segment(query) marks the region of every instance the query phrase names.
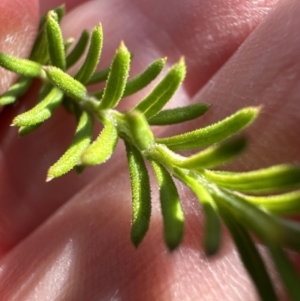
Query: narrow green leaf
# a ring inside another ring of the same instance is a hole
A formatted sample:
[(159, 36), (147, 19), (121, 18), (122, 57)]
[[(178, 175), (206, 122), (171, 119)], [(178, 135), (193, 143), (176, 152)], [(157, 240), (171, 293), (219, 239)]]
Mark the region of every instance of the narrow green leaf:
[(273, 213), (278, 214), (296, 214), (300, 213), (300, 191), (293, 191), (295, 192), (291, 192), (277, 195), (265, 196), (259, 196), (241, 195), (241, 197), (250, 202), (256, 205), (262, 206), (264, 208)]
[(22, 77), (18, 79), (17, 82), (10, 87), (7, 92), (6, 92), (1, 96), (0, 97), (0, 106), (10, 104), (15, 102), (17, 98), (21, 96), (27, 91), (30, 86), (32, 81), (31, 78), (26, 78)]
[(238, 195), (236, 195), (229, 191), (212, 186), (211, 187), (211, 193), (213, 198), (217, 204), (218, 207), (226, 207), (226, 210), (230, 212), (236, 219), (236, 220), (246, 228), (252, 231), (266, 244), (274, 244), (280, 246), (286, 246), (298, 251), (300, 250), (300, 228), (298, 224), (285, 220), (279, 218), (273, 215), (271, 215), (262, 210), (258, 207), (246, 201)]
[(60, 159), (53, 165), (52, 165), (48, 171), (47, 178), (47, 182), (66, 173), (70, 171), (79, 161), (82, 155), (90, 144), (92, 135), (93, 125), (93, 117), (87, 112), (83, 111), (81, 116), (73, 139), (70, 146)]
[(21, 75), (28, 77), (40, 77), (42, 73), (42, 66), (38, 63), (31, 61), (27, 59), (18, 58), (4, 53), (0, 52), (0, 66), (8, 70), (18, 74)]
[(189, 105), (188, 106), (171, 109), (164, 110), (159, 112), (159, 113), (149, 119), (149, 124), (152, 125), (167, 125), (180, 123), (194, 119), (199, 117), (205, 113), (210, 107), (210, 105), (202, 103)]
[(177, 189), (172, 178), (167, 170), (163, 166), (159, 164), (154, 161), (151, 161), (156, 177), (159, 187), (161, 207), (163, 217), (164, 227), (164, 235), (165, 241), (170, 251), (174, 250), (180, 243), (182, 239), (184, 227), (184, 214), (182, 210), (178, 193)]
[(148, 149), (154, 142), (154, 137), (152, 132), (144, 116), (144, 115), (137, 111), (133, 111), (126, 113), (125, 118), (127, 122), (131, 140), (138, 149), (142, 151)]
[(278, 300), (271, 280), (266, 268), (263, 260), (252, 239), (247, 231), (243, 226), (238, 223), (224, 210), (220, 210), (220, 213), (226, 225), (229, 230), (237, 248), (241, 259), (252, 280), (254, 283), (261, 300), (266, 301), (274, 300)]
[[(33, 47), (30, 55), (30, 59), (43, 65), (47, 63), (49, 59), (48, 51), (47, 38), (47, 34), (45, 29), (46, 25), (46, 23), (47, 13), (40, 18), (39, 29), (38, 34)], [(66, 6), (62, 5), (54, 9), (54, 10), (58, 19), (58, 22), (60, 22), (65, 13), (65, 7)]]
[(74, 42), (74, 38), (71, 37), (64, 41), (64, 47), (65, 53), (67, 53), (69, 49), (73, 44)]
[(57, 22), (60, 23), (66, 12), (66, 9), (65, 4), (63, 4), (59, 6), (54, 9), (54, 11), (56, 14), (57, 18)]
[(165, 138), (159, 138), (155, 140), (159, 143), (164, 144), (172, 150), (176, 150), (193, 149), (208, 146), (221, 141), (239, 132), (250, 125), (256, 118), (259, 114), (260, 108), (256, 107), (248, 107), (240, 110), (225, 119), (207, 127), (196, 130), (186, 133)]
[(275, 222), (282, 230), (285, 236), (284, 237), (282, 241), (282, 245), (294, 250), (298, 252), (299, 254), (300, 250), (300, 224), (296, 221), (285, 218), (275, 215), (271, 215), (271, 216)]
[[(110, 68), (108, 68), (98, 71), (96, 71), (91, 77), (89, 81), (86, 83), (89, 85), (99, 83), (107, 80), (110, 70)], [(97, 92), (94, 94), (96, 98), (101, 99), (103, 94), (103, 93), (102, 89), (100, 92)]]
[(49, 59), (48, 49), (47, 36), (46, 31), (41, 31), (38, 35), (36, 39), (30, 55), (30, 60), (34, 61), (43, 65), (48, 63)]
[(130, 53), (125, 46), (123, 41), (117, 51), (110, 68), (110, 72), (108, 77), (101, 102), (100, 101), (99, 109), (105, 109), (114, 108), (119, 102), (123, 94), (128, 76), (130, 64)]
[(286, 165), (279, 165), (253, 171), (247, 172), (234, 172), (214, 171), (206, 170), (202, 173), (206, 178), (223, 187), (239, 191), (250, 192), (270, 192), (279, 191), (283, 189), (293, 188), (300, 185), (300, 167), (292, 165), (284, 164)]
[(204, 247), (205, 253), (209, 256), (211, 256), (217, 253), (220, 247), (221, 237), (221, 227), (218, 215), (215, 208), (213, 207), (211, 202), (203, 202), (202, 205), (203, 211), (205, 216), (204, 235)]
[(205, 253), (209, 256), (213, 255), (217, 253), (219, 249), (221, 240), (221, 231), (220, 222), (216, 210), (214, 201), (208, 190), (198, 181), (197, 177), (193, 177), (191, 173), (187, 172), (180, 168), (175, 167), (173, 171), (175, 176), (179, 179), (194, 192), (202, 206), (205, 215), (204, 236), (204, 241), (203, 241)]
[(117, 144), (118, 138), (118, 134), (117, 130), (115, 126), (111, 121), (107, 119), (103, 119), (104, 128), (103, 129), (97, 138), (86, 150), (81, 157), (81, 164), (86, 165), (94, 165), (101, 164), (105, 162), (110, 158), (114, 151)]
[(58, 89), (54, 87), (47, 95), (43, 100), (38, 103), (38, 104), (28, 111), (19, 115), (14, 118), (12, 124), (21, 127), (27, 126), (31, 126), (42, 122), (51, 117), (52, 114), (55, 109), (60, 103), (62, 101), (63, 93)]
[(74, 109), (75, 104), (69, 97), (65, 97), (64, 96), (63, 101), (62, 103), (66, 111), (72, 114), (73, 114), (77, 117), (76, 114), (73, 113), (75, 113), (75, 107)]
[(172, 168), (172, 166), (176, 166), (182, 162), (186, 158), (168, 149), (165, 145), (161, 144), (153, 143), (150, 148), (147, 149), (143, 154), (148, 157), (152, 159), (157, 161), (166, 166), (168, 166), (168, 168)]
[[(97, 71), (92, 75), (90, 79), (87, 83), (87, 85), (89, 85), (99, 83), (107, 80), (108, 76), (110, 72), (110, 68), (105, 68), (105, 69)], [(104, 90), (101, 90), (93, 94), (97, 99), (101, 99), (103, 95)], [(130, 57), (132, 60), (133, 56), (132, 53), (130, 53)], [(130, 80), (129, 81), (130, 83)], [(128, 85), (128, 82), (127, 83)], [(125, 88), (126, 90), (126, 87)]]
[(190, 169), (194, 169), (213, 168), (226, 163), (233, 159), (241, 153), (245, 149), (246, 145), (246, 140), (243, 136), (238, 138), (232, 139), (213, 146), (206, 149), (196, 154), (191, 156), (178, 164), (179, 167)]
[[(62, 4), (54, 9), (54, 13), (55, 11), (57, 18), (57, 20), (59, 23), (65, 14), (66, 12), (65, 4)], [(39, 25), (39, 31), (43, 31), (46, 23), (47, 13), (40, 18)]]
[(59, 24), (57, 20), (58, 18), (55, 12), (56, 11), (49, 11), (47, 15), (46, 29), (48, 46), (48, 50), (51, 64), (65, 71), (66, 67), (65, 54), (65, 50), (63, 38), (61, 30)]
[(282, 249), (278, 247), (273, 245), (269, 245), (268, 247), (271, 255), (276, 266), (281, 279), (285, 287), (288, 294), (293, 301), (299, 301), (300, 299), (300, 279), (292, 264), (289, 260), (285, 253)]
[(46, 73), (47, 77), (52, 84), (61, 90), (68, 96), (78, 101), (80, 101), (84, 100), (87, 94), (87, 91), (84, 85), (83, 85), (72, 77), (58, 68), (51, 66), (44, 66), (43, 69)]
[(80, 103), (79, 104), (74, 102), (70, 97), (66, 97), (66, 95), (63, 99), (62, 105), (63, 105), (66, 111), (70, 113), (75, 117), (77, 122), (79, 121), (82, 111), (82, 107)]
[(66, 60), (66, 67), (69, 68), (74, 65), (83, 54), (85, 50), (89, 40), (89, 32), (85, 30), (81, 33), (80, 39), (79, 37), (78, 41), (70, 53), (67, 55)]
[(166, 62), (166, 58), (162, 58), (155, 61), (148, 66), (142, 73), (135, 77), (131, 79), (127, 82), (123, 96), (124, 97), (131, 95), (142, 89), (151, 83), (160, 73), (164, 67)]
[(27, 126), (21, 126), (18, 131), (19, 136), (21, 136), (21, 137), (33, 132), (35, 130), (40, 127), (42, 123), (38, 123), (40, 124), (36, 124)]
[(86, 58), (84, 62), (76, 74), (74, 78), (84, 84), (88, 82), (94, 72), (95, 71), (99, 61), (101, 53), (103, 41), (103, 36), (102, 27), (100, 24), (94, 28), (92, 32), (91, 39), (88, 51)]
[(48, 82), (44, 82), (41, 87), (39, 91), (38, 98), (38, 102), (42, 101), (50, 92), (53, 88), (53, 85), (52, 84)]
[[(39, 103), (44, 100), (51, 91), (53, 88), (53, 86), (49, 83), (44, 83), (41, 88), (39, 92), (38, 98), (38, 102), (36, 103)], [(19, 136), (24, 136), (32, 132), (37, 129), (41, 126), (43, 122), (35, 124), (32, 125), (24, 126), (19, 127), (18, 132)], [(55, 109), (55, 105), (51, 108), (54, 110)]]
[(139, 151), (132, 145), (124, 141), (126, 146), (127, 157), (129, 168), (130, 175), (131, 179), (132, 199), (133, 203), (132, 226), (131, 231), (131, 239), (136, 248), (140, 244), (148, 230), (150, 221), (151, 211), (151, 194), (149, 178), (147, 169), (144, 162), (143, 158)]
[(183, 81), (186, 73), (186, 68), (185, 63), (182, 57), (177, 64), (173, 66), (167, 74), (157, 86), (153, 89), (151, 93), (138, 104), (134, 109), (142, 112), (145, 116), (148, 119), (157, 114), (165, 105), (169, 101)]

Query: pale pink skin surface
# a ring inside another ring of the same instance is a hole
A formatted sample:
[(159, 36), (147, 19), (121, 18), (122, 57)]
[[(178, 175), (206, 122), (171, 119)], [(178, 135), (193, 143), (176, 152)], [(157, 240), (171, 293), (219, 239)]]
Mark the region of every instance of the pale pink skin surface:
[[(201, 245), (203, 217), (196, 198), (180, 185), (186, 217), (185, 237), (182, 246), (172, 254), (168, 253), (162, 239), (162, 224), (156, 188), (153, 189), (154, 206), (150, 231), (137, 251), (130, 242), (131, 194), (123, 146), (119, 147), (111, 162), (97, 168), (91, 168), (79, 177), (72, 173), (48, 184), (44, 183), (47, 169), (62, 153), (70, 141), (74, 127), (73, 119), (61, 110), (48, 122), (35, 133), (25, 138), (18, 138), (16, 129), (9, 127), (13, 116), (32, 105), (35, 92), (33, 88), (17, 105), (3, 110), (0, 119), (0, 300), (12, 301), (35, 300), (172, 300), (259, 300), (243, 268), (230, 239), (225, 231), (221, 253), (212, 259), (205, 259)], [(170, 65), (182, 55), (186, 58), (188, 73), (186, 81), (173, 101), (174, 106), (195, 102), (207, 102), (214, 105), (204, 118), (165, 131), (160, 129), (159, 135), (176, 133), (216, 121), (247, 105), (264, 105), (265, 108), (258, 121), (248, 132), (252, 139), (250, 148), (233, 167), (244, 170), (288, 162), (299, 162), (300, 115), (299, 110), (300, 80), (300, 2), (296, 0), (281, 0), (257, 1), (243, 0), (221, 1), (192, 0), (180, 1), (157, 0), (153, 1), (130, 0), (74, 1), (68, 0), (68, 9), (78, 6), (67, 15), (62, 23), (65, 36), (77, 37), (83, 28), (91, 28), (99, 22), (103, 23), (105, 40), (101, 66), (107, 66), (121, 39), (135, 55), (132, 70), (134, 75), (155, 58), (167, 56)], [(38, 21), (38, 4), (36, 0), (18, 1), (1, 0), (0, 49), (26, 58), (30, 50)], [(0, 90), (4, 92), (12, 78), (7, 73), (1, 73)], [(60, 2), (42, 0), (41, 12), (56, 6)], [(141, 98), (142, 93), (129, 99), (127, 107)], [(8, 37), (14, 37), (13, 44), (7, 44)], [(281, 300), (288, 300), (281, 292)]]

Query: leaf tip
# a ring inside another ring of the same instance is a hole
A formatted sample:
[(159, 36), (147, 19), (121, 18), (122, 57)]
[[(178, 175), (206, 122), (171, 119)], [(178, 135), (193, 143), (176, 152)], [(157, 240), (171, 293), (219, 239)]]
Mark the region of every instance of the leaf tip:
[(46, 182), (49, 182), (54, 179), (54, 177), (48, 174), (46, 180)]
[(47, 15), (47, 19), (52, 21), (53, 20), (56, 22), (58, 22), (58, 14), (53, 10), (49, 10), (51, 11), (48, 11)]
[(98, 30), (102, 30), (103, 27), (101, 22), (100, 21), (96, 27)]

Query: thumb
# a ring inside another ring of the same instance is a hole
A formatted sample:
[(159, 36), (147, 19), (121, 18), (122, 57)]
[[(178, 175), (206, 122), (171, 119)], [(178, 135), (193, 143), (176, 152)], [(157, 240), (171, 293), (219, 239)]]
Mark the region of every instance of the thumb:
[[(39, 14), (39, 7), (38, 0), (28, 0), (24, 1), (8, 0), (1, 0), (0, 3), (0, 51), (19, 57), (27, 57), (29, 54), (34, 41), (38, 24)], [(16, 77), (13, 73), (6, 71), (2, 68), (0, 68), (0, 94), (6, 91), (16, 78)]]

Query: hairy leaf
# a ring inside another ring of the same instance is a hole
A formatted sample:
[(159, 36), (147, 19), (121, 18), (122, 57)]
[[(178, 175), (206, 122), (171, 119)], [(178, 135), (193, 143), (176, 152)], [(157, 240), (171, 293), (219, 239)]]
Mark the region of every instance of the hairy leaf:
[(151, 211), (151, 194), (149, 178), (147, 170), (142, 156), (138, 150), (132, 145), (125, 141), (128, 162), (131, 181), (132, 195), (133, 207), (132, 222), (131, 235), (131, 239), (133, 243), (136, 247), (140, 244), (148, 230), (150, 221)]
[(67, 69), (66, 68), (65, 53), (65, 48), (62, 33), (59, 25), (58, 20), (57, 14), (53, 11), (49, 11), (47, 15), (46, 30), (47, 35), (48, 51), (50, 59), (51, 64), (63, 70)]
[(155, 61), (148, 66), (142, 73), (135, 77), (131, 79), (127, 82), (123, 96), (124, 97), (131, 95), (142, 89), (148, 85), (159, 75), (163, 68), (165, 64), (166, 60), (166, 58), (162, 58)]
[(236, 245), (241, 259), (252, 280), (254, 283), (261, 300), (266, 301), (274, 300), (278, 300), (273, 286), (269, 275), (266, 268), (263, 260), (252, 239), (245, 228), (238, 223), (225, 211), (221, 210), (220, 212), (223, 219), (226, 225), (229, 230)]
[(87, 91), (84, 85), (83, 85), (72, 77), (58, 68), (51, 66), (44, 66), (43, 69), (46, 73), (48, 78), (52, 84), (61, 90), (68, 96), (78, 101), (80, 101), (84, 100), (87, 94)]
[(65, 52), (66, 54), (71, 46), (72, 46), (74, 42), (74, 38), (68, 38), (68, 39), (64, 41), (64, 46)]
[(213, 168), (226, 163), (230, 161), (240, 154), (245, 149), (246, 145), (246, 139), (243, 137), (238, 137), (240, 138), (233, 139), (208, 148), (201, 152), (191, 156), (185, 160), (181, 162), (178, 166), (189, 169), (194, 169)]
[(88, 43), (90, 34), (89, 33), (88, 31), (84, 30), (81, 34), (81, 35), (76, 44), (70, 53), (67, 55), (66, 60), (66, 67), (69, 68), (74, 65), (83, 54), (85, 50)]
[(268, 247), (271, 255), (284, 285), (286, 288), (286, 290), (291, 298), (291, 300), (296, 301), (300, 300), (300, 291), (299, 287), (300, 279), (292, 264), (287, 257), (284, 251), (280, 248), (274, 245), (269, 245)]
[[(46, 14), (41, 17), (39, 25), (39, 30), (30, 55), (30, 59), (39, 63), (43, 65), (47, 63), (49, 59), (48, 51), (47, 34), (45, 29), (46, 25), (46, 22), (47, 14)], [(65, 5), (61, 5), (55, 9), (54, 10), (58, 19), (58, 22), (60, 22), (65, 13)]]
[(41, 85), (41, 87), (39, 91), (38, 98), (38, 102), (39, 102), (45, 98), (50, 92), (53, 88), (53, 85), (51, 83), (47, 82), (45, 82), (45, 83)]
[(182, 210), (178, 193), (177, 189), (172, 178), (167, 170), (163, 166), (159, 164), (154, 161), (151, 161), (156, 177), (159, 187), (161, 208), (163, 217), (164, 225), (164, 233), (165, 241), (168, 247), (171, 251), (175, 249), (180, 243), (182, 239), (184, 227), (184, 214)]
[(165, 105), (169, 101), (183, 81), (186, 73), (186, 68), (185, 63), (182, 57), (177, 64), (173, 66), (167, 74), (157, 86), (153, 89), (151, 93), (138, 104), (134, 109), (138, 110), (144, 114), (147, 119), (148, 119), (157, 114)]
[(176, 108), (172, 109), (169, 109), (161, 111), (154, 116), (149, 119), (149, 124), (152, 125), (167, 125), (180, 123), (194, 119), (199, 117), (205, 113), (210, 107), (210, 105), (202, 103), (198, 103), (200, 104), (194, 104), (183, 107)]
[(0, 66), (8, 70), (18, 74), (21, 75), (29, 77), (38, 77), (42, 75), (42, 67), (40, 64), (27, 59), (18, 58), (4, 53), (0, 51)]
[[(299, 222), (285, 218), (275, 215), (270, 215), (275, 223), (281, 228), (285, 236), (282, 242), (282, 246), (286, 246), (298, 252), (299, 254), (300, 250), (300, 226)], [(268, 243), (267, 241), (266, 244)]]
[[(99, 71), (96, 71), (91, 77), (89, 81), (87, 83), (88, 85), (91, 84), (99, 83), (103, 81), (107, 80), (110, 70), (111, 69), (107, 68)], [(103, 91), (101, 91), (96, 93), (95, 92), (94, 96), (99, 99), (101, 99), (103, 95)]]
[(86, 165), (94, 165), (101, 164), (107, 161), (111, 156), (116, 146), (118, 139), (118, 133), (116, 128), (114, 124), (108, 119), (103, 120), (104, 127), (103, 129), (97, 138), (87, 149), (81, 157), (81, 164)]
[(300, 191), (293, 191), (295, 192), (290, 192), (282, 194), (277, 195), (265, 196), (252, 196), (248, 195), (240, 194), (239, 195), (246, 200), (256, 205), (257, 205), (261, 206), (269, 211), (274, 213), (277, 214), (295, 214), (300, 213)]
[(14, 118), (12, 124), (20, 127), (29, 126), (41, 123), (42, 122), (51, 117), (51, 116), (53, 112), (61, 102), (63, 97), (63, 93), (58, 89), (54, 87), (51, 90), (43, 100), (41, 101), (34, 107), (28, 111), (19, 115)]
[(212, 186), (210, 191), (218, 207), (226, 207), (226, 210), (235, 217), (238, 222), (246, 228), (254, 232), (265, 244), (272, 244), (280, 246), (287, 246), (298, 251), (300, 250), (300, 227), (292, 223), (285, 220), (279, 219), (261, 210), (256, 206), (233, 194), (229, 191)]
[(38, 123), (40, 124), (36, 124), (27, 126), (21, 126), (18, 131), (19, 136), (24, 136), (30, 133), (31, 133), (42, 125), (42, 123)]
[(258, 116), (260, 109), (256, 107), (249, 107), (241, 109), (234, 114), (215, 124), (190, 132), (165, 138), (159, 138), (155, 140), (159, 143), (164, 144), (168, 147), (173, 150), (181, 150), (194, 149), (211, 145), (215, 143), (220, 142), (225, 139), (239, 132), (250, 125), (255, 119)]
[(60, 22), (64, 16), (66, 12), (66, 9), (65, 4), (63, 4), (59, 6), (54, 9), (55, 14), (56, 12), (57, 18), (57, 22), (60, 23)]
[[(60, 22), (64, 16), (66, 12), (66, 9), (65, 4), (62, 4), (54, 9), (54, 11), (56, 14), (57, 21)], [(44, 30), (45, 29), (47, 14), (49, 13), (45, 13), (40, 19), (39, 24), (39, 32)]]
[(34, 45), (31, 52), (30, 56), (30, 60), (37, 62), (43, 65), (47, 63), (49, 61), (48, 46), (47, 39), (47, 35), (45, 29), (38, 34), (38, 35)]
[(93, 117), (87, 112), (83, 111), (81, 116), (72, 142), (70, 146), (60, 159), (53, 165), (48, 169), (47, 181), (49, 181), (66, 173), (70, 171), (79, 161), (82, 155), (88, 147), (90, 145), (93, 127)]
[(300, 185), (300, 166), (289, 165), (279, 165), (268, 168), (247, 172), (235, 172), (211, 171), (207, 170), (202, 173), (206, 178), (223, 187), (239, 191), (252, 192), (272, 192), (284, 189), (293, 188)]
[(0, 106), (10, 104), (15, 102), (17, 98), (23, 95), (28, 89), (31, 84), (32, 81), (31, 78), (26, 78), (22, 77), (18, 79), (17, 82), (10, 87), (7, 92), (6, 92), (0, 96)]
[(123, 43), (122, 43), (117, 51), (110, 68), (110, 72), (107, 80), (103, 95), (98, 109), (105, 109), (114, 108), (119, 102), (123, 94), (128, 76), (130, 64), (130, 53), (127, 49)]
[(204, 247), (205, 253), (209, 256), (213, 255), (217, 253), (220, 247), (221, 237), (221, 227), (217, 211), (214, 207), (211, 202), (202, 202), (202, 206), (205, 217), (204, 232)]
[(220, 246), (221, 236), (221, 229), (219, 219), (215, 208), (215, 204), (213, 199), (206, 187), (200, 183), (197, 178), (192, 176), (189, 172), (185, 172), (183, 169), (175, 167), (174, 170), (174, 175), (177, 177), (194, 192), (203, 208), (205, 216), (204, 237), (204, 248), (207, 255), (212, 255), (218, 252)]
[(91, 35), (91, 39), (87, 55), (84, 62), (76, 74), (74, 78), (84, 84), (88, 82), (95, 70), (98, 64), (100, 58), (102, 47), (103, 41), (103, 37), (102, 26), (98, 24), (93, 30)]
[[(137, 76), (129, 80), (126, 84), (124, 92), (122, 97), (125, 97), (135, 93), (145, 87), (158, 76), (160, 72), (163, 68), (165, 63), (165, 59), (158, 59), (148, 66), (146, 70)], [(87, 84), (93, 84), (98, 83), (102, 81), (107, 80), (109, 73), (110, 69), (105, 69), (94, 73), (91, 78)], [(100, 90), (93, 95), (97, 98), (101, 99), (104, 91)]]

